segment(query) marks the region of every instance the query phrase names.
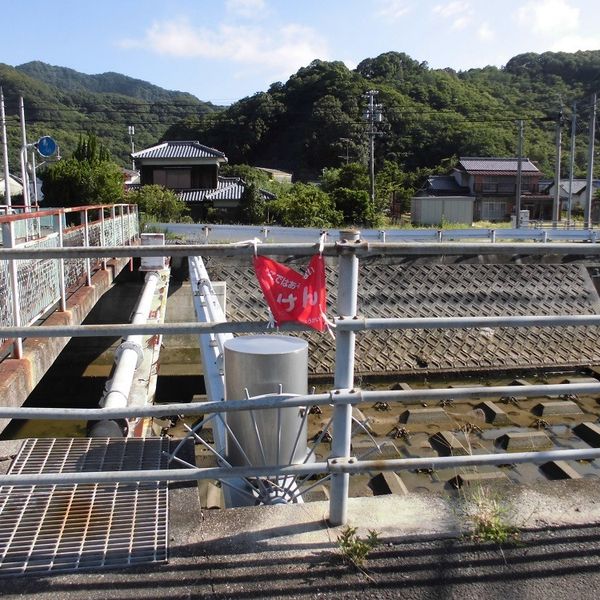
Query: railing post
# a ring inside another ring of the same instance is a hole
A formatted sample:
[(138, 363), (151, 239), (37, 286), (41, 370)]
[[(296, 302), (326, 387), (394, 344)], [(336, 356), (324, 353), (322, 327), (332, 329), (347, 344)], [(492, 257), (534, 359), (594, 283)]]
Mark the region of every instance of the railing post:
[[(60, 311), (66, 311), (66, 297), (65, 274), (65, 262), (64, 258), (59, 258), (59, 282), (60, 304)], [(62, 210), (57, 212), (54, 218), (55, 220), (54, 226), (55, 230), (58, 235), (58, 246), (63, 249), (64, 243), (63, 219), (64, 213)]]
[[(21, 327), (20, 296), (18, 282), (18, 264), (17, 260), (10, 260), (9, 265), (9, 276), (11, 291), (11, 295), (13, 318), (14, 326)], [(15, 247), (15, 241), (14, 222), (10, 221), (2, 224), (2, 243), (5, 248), (11, 248)], [(23, 342), (22, 338), (15, 338), (13, 345), (13, 357), (17, 359), (21, 359), (23, 355)]]
[[(352, 248), (343, 248), (359, 241), (361, 232), (354, 230), (342, 230), (339, 235), (342, 247), (339, 259), (339, 268), (337, 311), (340, 318), (353, 318), (357, 312), (358, 274), (359, 261)], [(354, 384), (355, 333), (350, 331), (338, 331), (336, 337), (334, 389), (352, 389)], [(348, 458), (350, 454), (352, 423), (352, 406), (348, 404), (334, 405), (332, 423), (333, 429), (331, 458)], [(329, 519), (333, 526), (345, 524), (347, 517), (347, 508), (349, 475), (345, 473), (332, 474)]]
[(127, 246), (131, 246), (133, 243), (133, 233), (131, 223), (131, 205), (127, 204)]
[[(86, 248), (90, 246), (89, 235), (89, 223), (88, 210), (84, 208), (83, 212), (84, 230), (84, 238), (83, 243)], [(90, 258), (85, 258), (86, 270), (86, 286), (91, 287), (91, 269)]]
[(111, 216), (110, 218), (112, 222), (112, 228), (111, 226), (112, 234), (111, 246), (116, 246), (117, 244), (116, 222), (116, 210), (115, 205), (111, 205)]
[[(103, 206), (100, 210), (100, 244), (102, 247), (106, 246), (106, 240), (105, 227), (106, 227), (105, 220), (104, 210)], [(102, 270), (107, 270), (107, 262), (106, 257), (103, 257), (101, 262), (102, 266)]]
[(119, 205), (120, 211), (121, 233), (121, 241), (123, 246), (127, 245), (126, 235), (125, 222), (124, 211), (124, 207), (121, 203), (121, 205)]

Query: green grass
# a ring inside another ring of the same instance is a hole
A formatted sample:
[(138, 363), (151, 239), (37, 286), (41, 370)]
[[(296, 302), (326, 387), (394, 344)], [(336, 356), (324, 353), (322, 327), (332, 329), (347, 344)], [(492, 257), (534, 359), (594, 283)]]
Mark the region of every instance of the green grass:
[(337, 539), (337, 545), (344, 560), (353, 565), (358, 569), (362, 570), (365, 561), (371, 551), (379, 545), (379, 534), (373, 530), (368, 530), (368, 536), (364, 538), (357, 536), (357, 527), (346, 526), (340, 533)]
[(503, 544), (518, 540), (518, 529), (509, 523), (507, 506), (503, 503), (499, 495), (488, 487), (482, 486), (476, 486), (471, 489), (463, 490), (461, 498), (463, 515), (470, 523), (472, 528), (471, 539), (480, 542), (494, 542), (498, 544)]

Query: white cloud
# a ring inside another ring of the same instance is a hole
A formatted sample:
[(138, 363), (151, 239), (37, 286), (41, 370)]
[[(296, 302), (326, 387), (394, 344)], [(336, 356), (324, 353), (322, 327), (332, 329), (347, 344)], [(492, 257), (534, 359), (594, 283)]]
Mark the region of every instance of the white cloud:
[(352, 59), (343, 59), (343, 61), (342, 61), (349, 70), (354, 70), (358, 66), (358, 62), (356, 60)]
[(492, 30), (487, 22), (483, 22), (478, 28), (476, 33), (479, 40), (484, 41), (490, 41), (495, 39), (495, 32)]
[(261, 16), (266, 12), (267, 8), (265, 0), (226, 0), (226, 8), (228, 12), (242, 17), (251, 18), (255, 18)]
[(451, 18), (465, 13), (470, 11), (470, 7), (469, 3), (461, 0), (454, 0), (445, 4), (439, 4), (433, 7), (433, 12), (444, 18)]
[(411, 8), (410, 3), (405, 0), (379, 0), (379, 9), (377, 15), (392, 20), (397, 20), (401, 18), (405, 15), (410, 12)]
[(266, 72), (273, 77), (289, 76), (299, 68), (306, 65), (316, 58), (327, 59), (329, 54), (327, 43), (312, 29), (301, 25), (291, 24), (279, 28), (275, 31), (269, 31), (265, 29), (232, 25), (222, 25), (215, 29), (192, 26), (185, 18), (170, 21), (153, 23), (142, 38), (124, 40), (120, 43), (120, 47), (143, 49), (160, 55), (181, 58), (197, 58), (225, 60), (254, 67), (254, 71)]
[(523, 27), (536, 34), (543, 35), (559, 35), (567, 32), (576, 30), (579, 24), (579, 18), (580, 12), (579, 8), (573, 6), (569, 0), (531, 0), (518, 9), (516, 16), (518, 24)]
[(575, 34), (564, 36), (553, 44), (551, 49), (554, 51), (571, 52), (575, 52), (579, 50), (597, 50), (600, 46), (600, 35), (594, 36), (582, 36)]
[(434, 14), (440, 17), (451, 21), (451, 28), (459, 30), (464, 28), (472, 22), (473, 12), (469, 3), (462, 0), (454, 0), (443, 4), (435, 5), (432, 10)]

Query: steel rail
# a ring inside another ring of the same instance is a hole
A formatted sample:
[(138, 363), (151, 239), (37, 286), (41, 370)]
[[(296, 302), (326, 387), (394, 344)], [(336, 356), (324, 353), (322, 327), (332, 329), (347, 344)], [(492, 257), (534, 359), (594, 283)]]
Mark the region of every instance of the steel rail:
[(600, 394), (600, 381), (596, 383), (550, 384), (519, 386), (486, 386), (454, 388), (367, 391), (358, 389), (346, 390), (336, 390), (319, 394), (299, 396), (289, 396), (285, 394), (275, 394), (244, 400), (180, 403), (136, 407), (116, 408), (73, 409), (56, 407), (20, 407), (0, 406), (0, 418), (64, 420), (95, 419), (119, 419), (152, 416), (203, 414), (245, 411), (259, 409), (294, 407), (302, 407), (314, 405), (340, 405), (373, 403), (384, 401), (396, 401), (408, 406), (429, 402), (451, 399), (456, 401), (461, 399), (478, 400), (483, 398), (522, 397), (555, 396), (570, 394)]
[[(323, 254), (329, 256), (351, 253), (359, 257), (376, 256), (449, 256), (510, 255), (534, 256), (555, 255), (600, 256), (600, 243), (592, 242), (569, 243), (557, 242), (542, 244), (532, 242), (504, 243), (414, 242), (368, 242), (362, 241), (352, 242), (324, 243)], [(138, 257), (169, 256), (176, 257), (199, 256), (253, 256), (255, 253), (254, 244), (200, 244), (157, 246), (106, 246), (59, 248), (0, 248), (0, 260), (23, 259), (73, 258)], [(312, 256), (319, 248), (319, 243), (265, 243), (256, 245), (256, 253), (260, 255), (281, 255)]]
[[(53, 337), (124, 337), (130, 335), (177, 335), (223, 333), (247, 333), (270, 332), (268, 321), (256, 321), (234, 322), (224, 321), (220, 322), (201, 322), (138, 324), (108, 324), (57, 326), (36, 326), (22, 327), (6, 326), (0, 327), (0, 338), (23, 337), (48, 338)], [(534, 315), (487, 317), (463, 317), (387, 318), (339, 317), (334, 320), (337, 331), (354, 331), (390, 329), (461, 329), (482, 328), (559, 327), (600, 326), (600, 315)], [(313, 331), (307, 326), (294, 323), (285, 323), (278, 328), (285, 331)]]
[(375, 460), (358, 460), (354, 457), (333, 459), (328, 461), (308, 464), (197, 468), (126, 471), (105, 471), (62, 473), (18, 474), (0, 475), (0, 486), (48, 486), (52, 485), (139, 482), (208, 480), (224, 480), (240, 478), (293, 477), (314, 474), (351, 474), (378, 471), (396, 471), (427, 468), (436, 469), (444, 469), (491, 465), (509, 465), (523, 463), (541, 464), (558, 460), (592, 460), (600, 458), (600, 449), (596, 448), (583, 449), (457, 456), (426, 458), (389, 459)]

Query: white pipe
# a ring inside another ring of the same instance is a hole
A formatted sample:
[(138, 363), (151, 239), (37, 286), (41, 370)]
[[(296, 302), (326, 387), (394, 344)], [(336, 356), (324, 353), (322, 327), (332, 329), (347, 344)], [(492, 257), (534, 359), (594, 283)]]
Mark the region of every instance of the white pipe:
[[(115, 358), (115, 369), (112, 378), (107, 382), (105, 393), (100, 403), (103, 408), (123, 408), (127, 406), (135, 372), (143, 358), (143, 335), (131, 335), (121, 344), (117, 350)], [(160, 278), (158, 273), (151, 272), (146, 275), (145, 285), (133, 315), (132, 324), (146, 324), (155, 292)]]

